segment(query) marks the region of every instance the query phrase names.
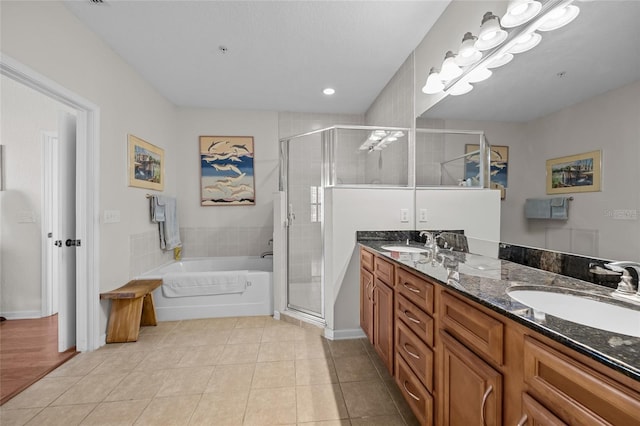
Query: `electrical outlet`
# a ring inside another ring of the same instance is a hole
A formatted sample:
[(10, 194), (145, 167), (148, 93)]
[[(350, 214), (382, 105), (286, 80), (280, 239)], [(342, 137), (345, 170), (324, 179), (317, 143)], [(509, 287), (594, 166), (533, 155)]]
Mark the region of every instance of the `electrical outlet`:
[(419, 222), (427, 222), (427, 209), (423, 209), (425, 208), (419, 210)]
[(104, 223), (119, 223), (120, 221), (120, 211), (118, 210), (105, 210), (104, 213)]
[(408, 223), (409, 221), (409, 216), (408, 209), (400, 209), (400, 222), (404, 223)]

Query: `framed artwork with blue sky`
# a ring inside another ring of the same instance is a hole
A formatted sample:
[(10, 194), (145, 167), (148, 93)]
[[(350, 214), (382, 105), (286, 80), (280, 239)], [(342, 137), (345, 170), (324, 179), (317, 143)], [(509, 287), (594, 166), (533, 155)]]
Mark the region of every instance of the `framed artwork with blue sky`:
[(201, 206), (218, 206), (222, 205), (229, 206), (255, 205), (254, 152), (254, 141), (252, 136), (200, 136), (199, 143), (201, 180), (200, 184)]

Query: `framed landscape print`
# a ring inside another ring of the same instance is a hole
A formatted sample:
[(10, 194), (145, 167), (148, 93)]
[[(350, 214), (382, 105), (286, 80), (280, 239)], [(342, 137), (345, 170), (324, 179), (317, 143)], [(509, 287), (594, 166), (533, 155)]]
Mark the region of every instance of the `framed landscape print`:
[(593, 192), (600, 191), (601, 173), (601, 150), (595, 150), (590, 152), (547, 160), (546, 165), (546, 190), (547, 194), (556, 194), (580, 192)]
[[(508, 177), (508, 168), (509, 146), (503, 146), (491, 145), (490, 168), (490, 188), (501, 190), (501, 199), (505, 199)], [(473, 179), (479, 179), (480, 166), (479, 161), (479, 154), (466, 157), (465, 166), (465, 180), (469, 178)], [(465, 144), (465, 153), (478, 151), (481, 147), (477, 144)]]
[(149, 143), (133, 135), (128, 135), (128, 162), (129, 186), (149, 189), (163, 191), (164, 187), (164, 171), (165, 165), (164, 154), (164, 150)]
[(200, 183), (201, 205), (208, 206), (225, 205), (230, 206), (255, 205), (254, 154), (254, 142), (252, 136), (200, 136), (199, 141), (200, 164), (201, 176)]

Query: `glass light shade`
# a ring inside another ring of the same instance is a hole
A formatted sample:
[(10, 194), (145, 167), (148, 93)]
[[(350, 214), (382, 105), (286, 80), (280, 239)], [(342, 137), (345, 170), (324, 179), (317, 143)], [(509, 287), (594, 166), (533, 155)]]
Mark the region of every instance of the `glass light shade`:
[(551, 31), (560, 28), (574, 20), (578, 16), (580, 9), (574, 5), (565, 5), (567, 6), (556, 8), (548, 13), (541, 22), (537, 29), (541, 31)]
[(473, 86), (467, 82), (461, 81), (456, 84), (451, 88), (448, 90), (448, 94), (455, 96), (463, 95), (470, 92), (473, 88)]
[(491, 77), (492, 73), (490, 70), (485, 67), (478, 67), (474, 69), (467, 75), (466, 80), (470, 83), (477, 83), (485, 80)]
[(506, 28), (512, 28), (523, 24), (529, 21), (538, 15), (543, 5), (539, 1), (533, 0), (511, 0), (508, 6), (507, 11), (500, 21), (502, 26)]
[(490, 69), (497, 68), (506, 64), (510, 62), (514, 57), (514, 55), (510, 53), (504, 53), (503, 55), (497, 56), (493, 58), (487, 63), (486, 62), (485, 66)]
[(534, 32), (530, 32), (523, 35), (519, 37), (515, 40), (515, 44), (512, 45), (508, 50), (509, 54), (510, 53), (516, 54), (525, 52), (533, 48), (539, 44), (542, 38), (540, 34)]
[(452, 51), (448, 51), (445, 56), (445, 59), (442, 65), (441, 70), (439, 74), (442, 81), (449, 81), (458, 77), (463, 73), (462, 69), (456, 64), (455, 57)]
[(508, 33), (500, 27), (499, 18), (490, 12), (488, 12), (484, 15), (478, 38), (475, 43), (475, 46), (478, 50), (482, 51), (491, 49), (499, 45), (505, 41), (508, 35)]
[(440, 92), (444, 89), (444, 85), (442, 81), (438, 72), (436, 72), (435, 68), (431, 68), (430, 72), (427, 79), (425, 86), (422, 88), (422, 92), (426, 94), (435, 94)]
[(468, 66), (473, 64), (477, 62), (482, 58), (482, 53), (475, 46), (475, 41), (478, 39), (469, 32), (467, 32), (464, 37), (460, 48), (456, 57), (456, 63), (460, 66)]

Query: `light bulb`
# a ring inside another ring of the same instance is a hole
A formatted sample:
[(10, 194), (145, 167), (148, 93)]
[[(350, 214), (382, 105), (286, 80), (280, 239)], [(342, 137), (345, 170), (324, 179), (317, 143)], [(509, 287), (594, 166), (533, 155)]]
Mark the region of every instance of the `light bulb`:
[(444, 81), (449, 81), (454, 79), (458, 77), (463, 73), (462, 69), (456, 64), (455, 57), (452, 51), (448, 51), (445, 56), (445, 59), (441, 68), (440, 74), (440, 78)]
[(580, 10), (576, 5), (567, 5), (566, 6), (557, 8), (549, 12), (543, 19), (537, 29), (541, 31), (551, 31), (563, 27), (575, 19), (578, 15)]
[(533, 32), (524, 34), (516, 39), (514, 44), (508, 49), (508, 52), (516, 54), (525, 52), (531, 49), (539, 44), (542, 38), (540, 34)]
[(473, 64), (477, 62), (482, 58), (482, 53), (475, 46), (475, 41), (478, 39), (469, 32), (464, 35), (460, 48), (456, 57), (456, 63), (460, 66), (468, 66)]
[(435, 69), (436, 68), (431, 68), (430, 72), (427, 79), (425, 86), (422, 88), (422, 92), (426, 94), (435, 94), (440, 92), (444, 89), (444, 85), (439, 74)]
[(506, 40), (508, 33), (501, 28), (500, 25), (499, 18), (491, 12), (486, 12), (483, 18), (479, 34), (474, 46), (479, 50), (482, 51), (491, 49), (499, 45)]
[(539, 1), (533, 0), (511, 0), (508, 6), (507, 11), (501, 20), (501, 25), (506, 28), (512, 28), (523, 24), (529, 21), (538, 15), (543, 5)]

